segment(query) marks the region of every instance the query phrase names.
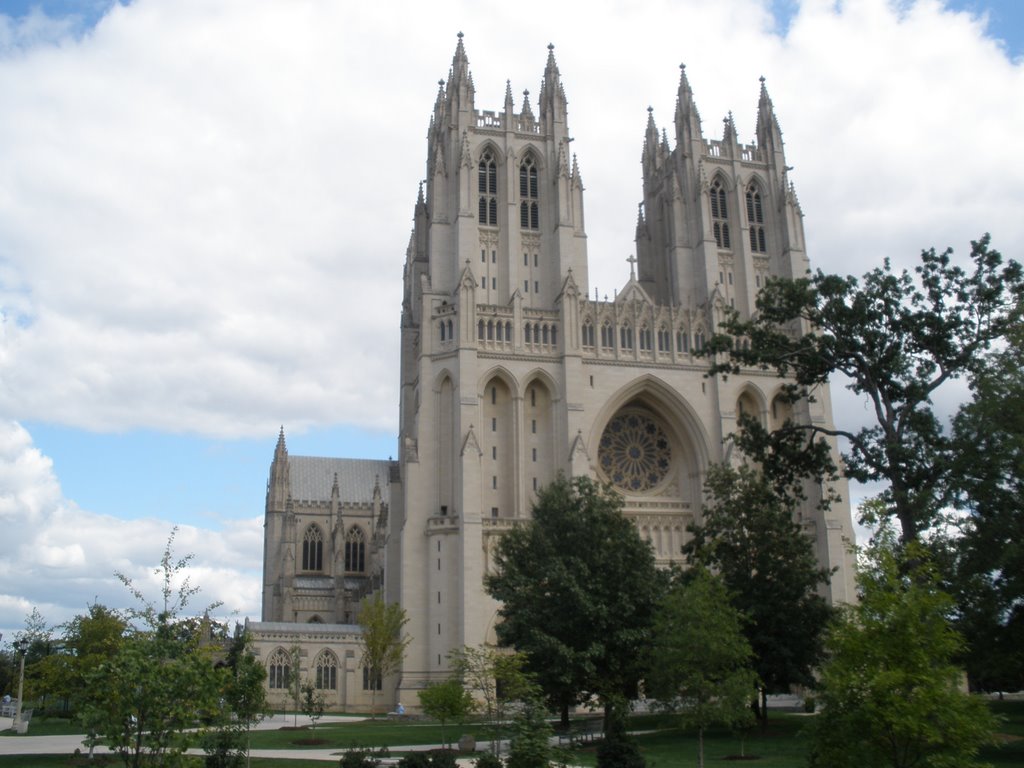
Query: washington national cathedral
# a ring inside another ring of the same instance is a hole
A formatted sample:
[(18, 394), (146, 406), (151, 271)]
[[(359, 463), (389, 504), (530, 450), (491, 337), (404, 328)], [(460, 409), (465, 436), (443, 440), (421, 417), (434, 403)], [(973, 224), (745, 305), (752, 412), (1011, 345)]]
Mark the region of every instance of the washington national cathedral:
[[(704, 377), (709, 362), (697, 354), (727, 307), (749, 316), (759, 289), (769, 277), (801, 277), (809, 269), (800, 206), (787, 175), (781, 132), (762, 78), (754, 145), (739, 144), (731, 116), (720, 139), (706, 138), (684, 68), (680, 76), (672, 145), (649, 111), (641, 152), (643, 187), (630, 274), (611, 302), (590, 292), (581, 166), (570, 149), (566, 92), (550, 45), (536, 104), (526, 95), (517, 106), (508, 84), (500, 110), (480, 110), (461, 33), (446, 81), (441, 81), (429, 122), (425, 180), (419, 191), (403, 273), (398, 461), (289, 456), (282, 430), (271, 466), (266, 501), (262, 621), (248, 625), (266, 667), (272, 702), (283, 697), (297, 647), (300, 677), (315, 683), (332, 708), (366, 709), (372, 690), (379, 703), (417, 707), (416, 690), (447, 675), (447, 655), (455, 648), (495, 643), (496, 604), (482, 589), (495, 546), (502, 534), (529, 519), (536, 491), (559, 475), (592, 477), (616, 487), (632, 520), (662, 566), (680, 561), (689, 523), (700, 519), (703, 479), (710, 464), (731, 460), (729, 438), (741, 413), (754, 414), (770, 427), (790, 417), (829, 426), (832, 420), (829, 391), (794, 409), (778, 396), (783, 381), (759, 369), (722, 379)], [(400, 674), (380, 680), (361, 667), (356, 618), (360, 601), (374, 593), (405, 608), (411, 640)], [(849, 506), (843, 503), (822, 514), (811, 497), (796, 514), (822, 565), (835, 570), (827, 595), (835, 603), (853, 599), (853, 571), (845, 544), (853, 535)]]

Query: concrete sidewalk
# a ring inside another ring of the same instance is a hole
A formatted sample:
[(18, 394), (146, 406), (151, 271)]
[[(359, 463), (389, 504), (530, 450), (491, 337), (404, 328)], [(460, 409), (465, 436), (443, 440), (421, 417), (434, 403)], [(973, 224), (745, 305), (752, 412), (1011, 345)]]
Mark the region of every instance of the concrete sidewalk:
[[(83, 743), (84, 735), (45, 735), (41, 736), (23, 735), (1, 735), (0, 740), (0, 755), (25, 755), (58, 754), (71, 755), (76, 748), (85, 753), (89, 750)], [(321, 749), (293, 748), (289, 749), (255, 749), (250, 752), (252, 757), (313, 760), (337, 763), (346, 750), (337, 748)], [(253, 729), (258, 730), (270, 730), (295, 726), (295, 716), (278, 714), (264, 719)], [(360, 716), (324, 716), (317, 724), (355, 722), (366, 719)], [(440, 744), (426, 745), (391, 746), (390, 752), (422, 751), (441, 747)], [(2, 718), (0, 722), (0, 730), (12, 728), (11, 718)], [(297, 722), (300, 727), (311, 724), (309, 718), (299, 714)], [(103, 745), (95, 748), (95, 754), (106, 754), (111, 751)], [(472, 766), (473, 759), (462, 758), (458, 761), (461, 766)], [(194, 748), (187, 751), (193, 755), (204, 755), (203, 749)], [(480, 750), (486, 749), (487, 743), (477, 745)]]

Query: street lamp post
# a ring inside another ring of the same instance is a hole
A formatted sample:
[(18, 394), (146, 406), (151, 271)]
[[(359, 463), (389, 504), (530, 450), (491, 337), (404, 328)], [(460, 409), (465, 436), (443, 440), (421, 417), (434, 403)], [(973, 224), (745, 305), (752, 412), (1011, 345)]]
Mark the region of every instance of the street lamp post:
[(14, 641), (13, 646), (17, 652), (21, 654), (18, 688), (18, 693), (14, 721), (15, 733), (22, 733), (21, 717), (22, 711), (23, 689), (24, 680), (25, 658), (27, 654), (28, 641), (24, 639)]

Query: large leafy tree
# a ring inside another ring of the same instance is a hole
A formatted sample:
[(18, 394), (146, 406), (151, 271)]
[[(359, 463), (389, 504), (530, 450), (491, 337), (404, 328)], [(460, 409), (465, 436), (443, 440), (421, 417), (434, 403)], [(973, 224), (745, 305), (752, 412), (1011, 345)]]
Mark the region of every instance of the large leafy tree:
[(761, 700), (758, 709), (761, 719), (766, 717), (766, 694), (787, 692), (793, 684), (812, 685), (814, 669), (821, 659), (823, 636), (832, 611), (817, 589), (830, 575), (818, 565), (811, 540), (794, 520), (794, 500), (777, 492), (763, 473), (748, 466), (715, 465), (710, 469), (705, 484), (706, 502), (702, 510), (702, 522), (689, 527), (693, 537), (682, 549), (689, 562), (717, 572), (728, 590), (730, 603), (746, 618), (742, 629), (753, 651), (753, 664), (760, 680)]
[(649, 692), (681, 711), (684, 723), (696, 729), (698, 736), (698, 765), (704, 766), (703, 738), (705, 730), (716, 723), (736, 727), (753, 718), (748, 706), (755, 688), (756, 674), (750, 666), (752, 651), (741, 629), (741, 616), (729, 603), (728, 592), (722, 580), (702, 567), (695, 567), (674, 583), (661, 600), (655, 618), (651, 666), (647, 681)]
[(368, 670), (371, 694), (371, 715), (375, 717), (376, 681), (384, 679), (400, 669), (406, 649), (412, 638), (402, 633), (409, 620), (404, 609), (398, 603), (387, 603), (378, 596), (363, 603), (356, 620), (362, 627), (360, 642), (362, 650), (360, 665)]
[(526, 655), (526, 667), (540, 685), (550, 705), (561, 711), (563, 723), (568, 723), (568, 707), (592, 695), (606, 701), (615, 696), (633, 697), (646, 666), (645, 651), (649, 646), (652, 616), (661, 581), (649, 545), (641, 540), (635, 528), (621, 513), (622, 500), (614, 491), (586, 478), (560, 478), (541, 490), (533, 506), (532, 521), (505, 534), (495, 552), (495, 572), (485, 578), (486, 591), (502, 603), (497, 631), (501, 644), (512, 646)]
[(1024, 306), (1024, 275), (1020, 265), (990, 248), (988, 235), (973, 243), (968, 268), (952, 263), (950, 251), (925, 250), (914, 272), (892, 270), (888, 262), (859, 279), (819, 273), (797, 280), (771, 280), (759, 295), (755, 317), (745, 320), (731, 312), (707, 348), (715, 357), (711, 370), (725, 375), (753, 365), (789, 378), (787, 396), (793, 401), (813, 397), (814, 389), (836, 374), (846, 379), (847, 387), (868, 401), (869, 424), (861, 428), (827, 428), (819, 423), (789, 423), (773, 434), (752, 423), (745, 450), (759, 460), (773, 455), (776, 446), (795, 432), (823, 459), (822, 436), (839, 436), (847, 439), (846, 473), (860, 482), (881, 481), (886, 511), (898, 521), (903, 542), (915, 541), (934, 523), (947, 497), (953, 447), (933, 409), (932, 397), (949, 380), (975, 373), (982, 365), (983, 353), (1019, 323)]
[(955, 518), (960, 534), (949, 539), (950, 588), (957, 601), (956, 623), (968, 642), (965, 664), (974, 685), (990, 690), (1016, 690), (1024, 685), (1024, 589), (1024, 515), (1021, 511), (1021, 500), (1024, 496), (1024, 327), (1017, 327), (1010, 335), (1006, 346), (989, 357), (985, 368), (972, 380), (973, 400), (963, 406), (954, 421), (953, 435), (956, 460), (954, 479), (955, 500), (962, 513)]
[(59, 652), (44, 657), (37, 664), (39, 694), (61, 701), (68, 711), (75, 716), (80, 715), (82, 709), (94, 696), (103, 695), (86, 684), (99, 666), (113, 658), (119, 651), (128, 627), (127, 620), (117, 612), (97, 603), (89, 606), (87, 613), (75, 617), (61, 627), (61, 637), (57, 644)]
[(813, 729), (812, 766), (863, 768), (938, 768), (946, 766), (975, 767), (977, 750), (991, 738), (994, 724), (984, 702), (960, 690), (961, 670), (952, 660), (961, 648), (961, 639), (946, 618), (953, 600), (939, 588), (937, 574), (921, 544), (911, 543), (897, 547), (895, 533), (884, 523), (863, 560), (858, 579), (862, 597), (857, 605), (845, 606), (828, 639), (829, 659), (821, 670), (820, 697), (823, 707)]

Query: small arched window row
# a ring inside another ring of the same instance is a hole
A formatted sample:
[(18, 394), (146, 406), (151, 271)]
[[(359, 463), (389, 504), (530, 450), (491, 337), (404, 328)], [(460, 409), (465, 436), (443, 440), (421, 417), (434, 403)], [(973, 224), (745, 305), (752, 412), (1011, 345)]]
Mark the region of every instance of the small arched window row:
[(553, 346), (557, 345), (557, 337), (558, 333), (557, 326), (553, 324), (543, 323), (534, 323), (528, 322), (524, 324), (524, 343), (533, 346)]
[(478, 333), (477, 337), (479, 341), (487, 341), (508, 342), (512, 342), (512, 326), (511, 321), (489, 320), (480, 319), (478, 322)]
[(660, 326), (657, 332), (657, 336), (658, 352), (663, 353), (667, 353), (671, 351), (671, 335), (666, 327)]
[(625, 324), (620, 327), (620, 349), (632, 350), (634, 345), (632, 328), (629, 324)]
[(451, 341), (454, 339), (453, 332), (453, 323), (451, 319), (443, 319), (439, 321), (440, 338), (441, 342)]
[(585, 347), (595, 347), (595, 329), (593, 323), (588, 320), (584, 322), (582, 329), (582, 345)]
[(638, 332), (639, 349), (643, 351), (651, 351), (653, 348), (651, 330), (646, 326), (642, 326)]

